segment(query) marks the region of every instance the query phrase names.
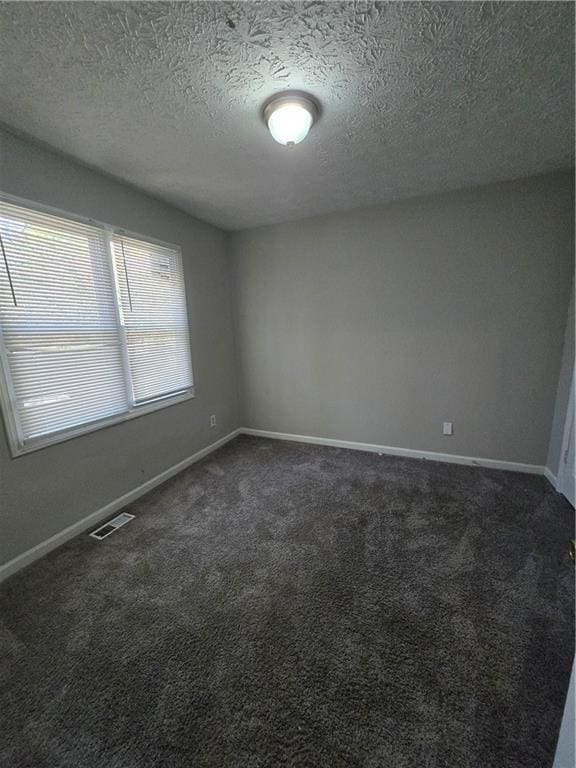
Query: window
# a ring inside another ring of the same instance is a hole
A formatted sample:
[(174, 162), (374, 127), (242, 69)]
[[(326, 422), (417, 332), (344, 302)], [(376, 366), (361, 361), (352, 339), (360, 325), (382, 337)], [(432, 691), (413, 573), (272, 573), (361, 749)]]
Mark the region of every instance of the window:
[(82, 221), (0, 200), (0, 379), (4, 416), (13, 454), (22, 453), (194, 396), (185, 293), (180, 250), (174, 246), (148, 241), (93, 222)]

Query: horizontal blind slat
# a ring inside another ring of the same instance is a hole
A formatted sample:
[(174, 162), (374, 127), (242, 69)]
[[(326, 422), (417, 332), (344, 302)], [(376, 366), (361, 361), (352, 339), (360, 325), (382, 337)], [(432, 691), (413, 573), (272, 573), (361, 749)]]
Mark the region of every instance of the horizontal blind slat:
[(193, 384), (185, 291), (181, 257), (178, 250), (130, 238), (117, 236), (113, 240), (113, 248), (121, 307), (122, 319), (126, 334), (127, 350), (135, 402), (144, 402), (177, 391), (187, 391)]
[(24, 441), (46, 434), (55, 433), (124, 412), (128, 407), (121, 352), (116, 326), (114, 290), (108, 264), (105, 234), (101, 228), (36, 211), (0, 201), (0, 229), (17, 301), (16, 306), (6, 293), (6, 267), (0, 264), (0, 320), (9, 369), (8, 373), (15, 396), (16, 416)]
[[(131, 401), (136, 409), (156, 399), (175, 397), (191, 390), (193, 384), (187, 311), (181, 256), (177, 248), (119, 235), (110, 236), (104, 227), (0, 201), (0, 233), (7, 258), (0, 260), (0, 325), (8, 369), (6, 373), (14, 400), (15, 420), (21, 441), (35, 439), (98, 422), (130, 410), (128, 377), (132, 386)], [(111, 274), (108, 250), (111, 243), (116, 277)]]

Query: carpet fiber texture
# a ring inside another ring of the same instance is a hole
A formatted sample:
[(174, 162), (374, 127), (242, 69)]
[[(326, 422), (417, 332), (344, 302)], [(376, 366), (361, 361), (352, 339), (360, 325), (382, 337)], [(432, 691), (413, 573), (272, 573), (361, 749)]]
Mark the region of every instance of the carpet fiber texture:
[(0, 765), (10, 768), (448, 768), (544, 768), (551, 767), (573, 655), (573, 567), (567, 553), (574, 526), (571, 506), (540, 477), (242, 436), (127, 508), (138, 517), (101, 543), (83, 534), (6, 582), (0, 589)]

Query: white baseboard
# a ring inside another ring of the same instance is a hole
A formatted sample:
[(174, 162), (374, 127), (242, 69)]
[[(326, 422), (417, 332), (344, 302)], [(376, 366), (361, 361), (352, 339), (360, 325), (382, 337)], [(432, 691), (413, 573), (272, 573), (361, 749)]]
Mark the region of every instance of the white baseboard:
[(557, 476), (553, 474), (551, 470), (547, 466), (544, 469), (544, 476), (549, 482), (555, 490), (557, 490), (558, 484), (558, 480)]
[(367, 443), (354, 442), (343, 440), (311, 436), (299, 435), (247, 428), (243, 428), (239, 431), (244, 434), (282, 440), (331, 446), (403, 457), (424, 459), (442, 462), (474, 466), (541, 475), (545, 473), (545, 466), (491, 459), (465, 456), (403, 448)]
[(119, 511), (154, 488), (214, 451), (240, 434), (244, 434), (274, 439), (338, 447), (404, 457), (425, 459), (443, 462), (544, 475), (556, 489), (556, 478), (549, 469), (543, 466), (490, 459), (463, 456), (342, 440), (276, 432), (246, 428), (240, 428), (232, 432), (118, 498), (13, 559), (0, 566), (0, 582), (89, 528)]
[(0, 566), (0, 582), (18, 571), (104, 519), (111, 516), (132, 502), (225, 444), (240, 434), (241, 430), (237, 429), (159, 474), (125, 494), (73, 524), (15, 558)]

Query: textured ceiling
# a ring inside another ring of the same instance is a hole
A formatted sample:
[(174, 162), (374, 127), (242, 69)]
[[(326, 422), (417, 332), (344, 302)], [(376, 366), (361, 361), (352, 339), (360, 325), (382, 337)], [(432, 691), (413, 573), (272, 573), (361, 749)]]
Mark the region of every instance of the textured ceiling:
[[(573, 78), (574, 23), (572, 3), (548, 2), (347, 3), (325, 2), (34, 3), (0, 2), (0, 114), (6, 123), (75, 157), (126, 180), (203, 219), (232, 230), (568, 167), (573, 164), (574, 83)], [(288, 88), (306, 89), (319, 98), (324, 113), (306, 141), (290, 151), (272, 141), (259, 117), (260, 105), (272, 92)]]

